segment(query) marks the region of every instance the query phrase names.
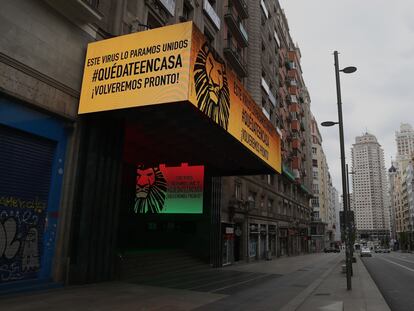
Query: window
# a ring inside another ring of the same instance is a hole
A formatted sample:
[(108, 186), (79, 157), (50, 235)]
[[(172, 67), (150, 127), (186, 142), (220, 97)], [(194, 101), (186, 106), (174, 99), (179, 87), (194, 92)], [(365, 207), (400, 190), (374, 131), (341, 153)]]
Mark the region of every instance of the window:
[(267, 204), (268, 209), (271, 210), (273, 209), (273, 203), (274, 203), (273, 199), (268, 199)]
[(312, 147), (312, 154), (317, 154), (317, 148), (316, 147)]
[(274, 185), (274, 175), (267, 175), (267, 183), (270, 185)]
[(193, 13), (193, 9), (190, 5), (185, 2), (184, 1), (183, 9), (182, 18), (183, 16), (183, 21), (188, 21), (192, 19)]
[(257, 196), (256, 192), (250, 191), (249, 192), (248, 197), (248, 201), (249, 203), (251, 208), (255, 208), (256, 206), (256, 196)]
[(235, 197), (237, 200), (241, 200), (242, 198), (242, 184), (240, 182), (236, 182), (235, 185)]
[(163, 26), (161, 22), (153, 15), (150, 13), (148, 13), (147, 20), (147, 25), (149, 29), (153, 29), (158, 28)]
[(214, 39), (214, 37), (209, 30), (205, 27), (204, 30), (204, 34), (207, 39), (207, 41), (211, 44), (209, 45), (213, 45)]

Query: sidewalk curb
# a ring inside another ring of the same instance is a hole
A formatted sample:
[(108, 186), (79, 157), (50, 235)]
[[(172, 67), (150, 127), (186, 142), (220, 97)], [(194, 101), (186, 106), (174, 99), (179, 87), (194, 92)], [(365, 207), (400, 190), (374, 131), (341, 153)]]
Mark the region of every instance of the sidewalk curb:
[(281, 309), (278, 311), (294, 311), (298, 309), (304, 302), (320, 285), (328, 276), (341, 262), (339, 260), (338, 262), (334, 264), (331, 268), (326, 271), (318, 278), (314, 281), (307, 287), (298, 295), (290, 301)]
[(391, 310), (384, 298), (378, 287), (372, 278), (371, 275), (365, 265), (365, 264), (361, 258), (358, 258), (359, 263), (358, 264), (358, 270), (366, 275), (366, 277), (361, 279), (365, 280), (365, 285), (368, 285), (374, 293), (376, 297), (374, 298), (376, 305), (372, 306), (367, 306), (367, 310), (380, 311), (391, 311)]

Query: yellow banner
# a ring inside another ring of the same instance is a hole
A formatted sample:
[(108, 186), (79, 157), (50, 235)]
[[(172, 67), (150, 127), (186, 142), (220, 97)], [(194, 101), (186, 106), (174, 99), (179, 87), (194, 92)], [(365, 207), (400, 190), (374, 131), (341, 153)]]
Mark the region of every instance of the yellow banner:
[(168, 104), (180, 101), (188, 101), (203, 112), (215, 122), (275, 170), (281, 173), (280, 138), (274, 127), (256, 104), (235, 75), (208, 45), (204, 36), (191, 22), (187, 22), (118, 37), (89, 44), (86, 57), (79, 109), (79, 114), (159, 104)]
[(216, 53), (210, 48), (203, 34), (195, 27), (193, 28), (190, 76), (190, 92), (189, 101), (202, 111), (250, 150), (281, 174), (281, 153), (280, 138), (275, 128), (267, 118), (238, 79), (233, 71), (229, 69)]
[(173, 102), (188, 100), (190, 47), (192, 31), (192, 23), (188, 22), (137, 33), (122, 36), (89, 44), (86, 57), (79, 109), (80, 114), (85, 113)]

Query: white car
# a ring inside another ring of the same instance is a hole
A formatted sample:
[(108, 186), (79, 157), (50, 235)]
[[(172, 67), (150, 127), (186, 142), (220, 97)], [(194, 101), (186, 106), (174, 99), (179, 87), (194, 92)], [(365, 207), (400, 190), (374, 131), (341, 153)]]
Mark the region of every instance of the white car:
[(360, 256), (363, 257), (372, 257), (372, 254), (370, 249), (368, 248), (362, 248), (361, 251)]

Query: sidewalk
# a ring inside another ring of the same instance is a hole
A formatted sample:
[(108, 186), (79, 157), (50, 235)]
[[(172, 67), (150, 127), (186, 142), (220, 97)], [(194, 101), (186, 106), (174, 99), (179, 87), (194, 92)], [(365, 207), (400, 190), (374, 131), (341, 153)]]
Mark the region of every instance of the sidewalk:
[(352, 278), (352, 291), (346, 290), (346, 279), (345, 274), (341, 272), (341, 265), (344, 263), (339, 263), (317, 280), (283, 309), (283, 311), (293, 310), (300, 311), (332, 310), (333, 311), (358, 311), (362, 310), (373, 311), (389, 311), (390, 309), (364, 265), (359, 256), (355, 254), (357, 262), (353, 264), (354, 274)]
[[(249, 289), (233, 294), (225, 294), (212, 291), (206, 292), (158, 287), (116, 282), (111, 282), (68, 287), (66, 288), (0, 298), (0, 310), (17, 311), (50, 310), (70, 311), (75, 310), (95, 310), (104, 311), (108, 310), (173, 311), (183, 311), (192, 310), (202, 307), (207, 310), (229, 310), (302, 311), (330, 310), (335, 311), (349, 310), (356, 311), (390, 311), (382, 296), (359, 257), (354, 265), (354, 275), (352, 279), (352, 291), (347, 291), (345, 274), (341, 273), (341, 262), (343, 258), (342, 254), (313, 254), (268, 261), (233, 266), (222, 269), (250, 273), (262, 273), (281, 276), (260, 286), (260, 282), (253, 285)], [(283, 293), (284, 297), (268, 294), (270, 293)], [(227, 308), (230, 303), (234, 308)], [(248, 303), (253, 303), (254, 307)]]

